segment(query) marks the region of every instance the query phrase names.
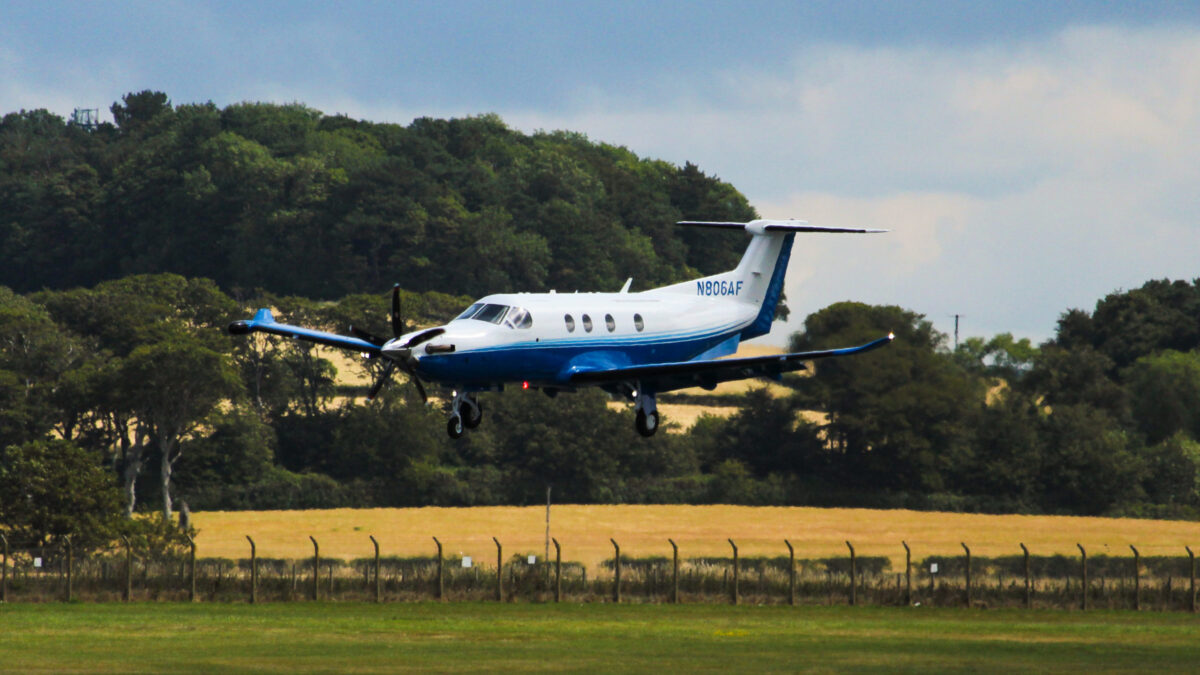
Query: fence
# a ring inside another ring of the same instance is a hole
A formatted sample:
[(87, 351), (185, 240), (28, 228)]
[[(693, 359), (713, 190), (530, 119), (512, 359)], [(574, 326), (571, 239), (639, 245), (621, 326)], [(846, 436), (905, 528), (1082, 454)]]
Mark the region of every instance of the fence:
[(64, 600), (109, 601), (373, 601), (377, 602), (490, 600), (542, 602), (597, 602), (908, 605), (951, 607), (1001, 607), (1196, 611), (1195, 557), (1189, 546), (1181, 556), (1143, 556), (1131, 545), (1131, 556), (1089, 555), (1081, 544), (1078, 556), (1035, 555), (1021, 543), (1022, 554), (993, 557), (974, 556), (964, 542), (962, 556), (928, 556), (915, 563), (906, 541), (904, 569), (893, 569), (890, 557), (857, 555), (850, 541), (844, 557), (798, 558), (791, 542), (783, 541), (788, 553), (773, 557), (745, 557), (731, 538), (729, 557), (680, 557), (680, 548), (670, 539), (670, 556), (634, 558), (621, 554), (618, 542), (613, 541), (614, 555), (592, 571), (580, 563), (561, 560), (565, 547), (555, 538), (555, 560), (537, 560), (525, 553), (504, 557), (502, 543), (495, 539), (496, 559), (485, 561), (442, 555), (442, 542), (434, 538), (429, 557), (381, 556), (379, 543), (372, 535), (370, 555), (348, 561), (321, 557), (319, 543), (312, 536), (313, 556), (301, 559), (261, 557), (252, 537), (247, 536), (248, 559), (196, 558), (194, 542), (181, 551), (161, 552), (137, 549), (126, 540), (116, 551), (85, 555), (72, 551), (69, 540), (53, 548), (11, 549), (0, 534), (0, 602), (38, 602)]

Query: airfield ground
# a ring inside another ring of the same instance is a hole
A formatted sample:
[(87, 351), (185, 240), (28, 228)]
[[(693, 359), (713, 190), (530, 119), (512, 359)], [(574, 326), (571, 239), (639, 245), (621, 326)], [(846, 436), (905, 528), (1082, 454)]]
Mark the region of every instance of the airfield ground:
[(670, 606), (666, 605), (551, 605), (479, 603), (376, 605), (354, 603), (222, 604), (138, 604), (0, 604), (0, 672), (369, 672), (430, 671), (442, 672), (521, 671), (722, 672), (883, 670), (901, 672), (996, 671), (1019, 672), (1189, 672), (1200, 662), (1200, 621), (1193, 615), (1168, 613), (965, 610), (916, 608)]

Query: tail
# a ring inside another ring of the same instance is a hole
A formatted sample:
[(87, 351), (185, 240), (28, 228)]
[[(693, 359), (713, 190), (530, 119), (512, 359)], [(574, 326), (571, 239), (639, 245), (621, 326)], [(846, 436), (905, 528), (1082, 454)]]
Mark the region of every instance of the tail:
[(679, 221), (677, 225), (743, 230), (751, 234), (752, 238), (736, 269), (731, 271), (678, 285), (703, 295), (733, 295), (737, 301), (758, 306), (758, 312), (754, 319), (741, 333), (740, 339), (745, 340), (769, 333), (783, 288), (788, 262), (796, 233), (878, 233), (888, 231), (879, 229), (826, 227), (809, 225), (806, 221), (792, 220), (757, 220), (747, 223), (733, 222)]

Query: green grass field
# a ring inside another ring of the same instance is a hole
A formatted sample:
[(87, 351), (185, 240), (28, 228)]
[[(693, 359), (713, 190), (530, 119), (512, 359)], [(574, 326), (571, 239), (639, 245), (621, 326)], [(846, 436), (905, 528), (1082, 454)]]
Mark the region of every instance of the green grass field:
[(911, 608), (670, 606), (666, 605), (399, 604), (307, 603), (253, 605), (198, 604), (57, 604), (0, 606), (0, 672), (233, 672), (554, 671), (837, 671), (865, 669), (903, 671), (1194, 671), (1200, 661), (1200, 618), (1188, 614), (995, 610), (987, 611)]

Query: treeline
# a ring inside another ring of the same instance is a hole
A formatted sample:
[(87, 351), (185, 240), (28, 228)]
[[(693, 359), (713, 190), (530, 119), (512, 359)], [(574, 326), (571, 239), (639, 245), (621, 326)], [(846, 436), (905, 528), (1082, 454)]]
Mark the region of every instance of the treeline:
[(724, 235), (692, 227), (680, 232), (672, 223), (689, 218), (748, 220), (756, 215), (740, 192), (690, 164), (680, 167), (567, 132), (525, 134), (508, 128), (496, 115), (447, 120), (421, 118), (405, 126), (327, 115), (300, 104), (242, 103), (219, 108), (211, 103), (173, 105), (163, 92), (130, 93), (111, 107), (115, 122), (88, 131), (44, 110), (13, 112), (0, 119), (0, 275), (0, 284), (20, 292), (83, 286), (135, 274), (168, 273), (211, 279), (221, 288), (243, 298), (262, 288), (280, 294), (325, 299), (391, 287), (477, 296), (499, 290), (615, 290), (631, 275), (640, 289), (734, 267), (741, 251)]
[[(149, 274), (108, 282), (90, 288), (20, 294), (0, 290), (0, 523), (32, 542), (75, 529), (82, 518), (152, 507), (168, 518), (180, 498), (197, 510), (538, 503), (552, 484), (557, 500), (576, 503), (731, 503), (900, 507), (1001, 512), (1132, 515), (1195, 518), (1200, 512), (1200, 283), (1157, 281), (1101, 300), (1094, 311), (1064, 313), (1056, 338), (1038, 348), (1007, 335), (969, 339), (954, 352), (922, 316), (900, 308), (838, 303), (811, 315), (791, 346), (808, 349), (860, 343), (889, 329), (898, 336), (890, 347), (868, 355), (819, 363), (815, 377), (789, 377), (790, 397), (753, 389), (729, 419), (707, 416), (688, 432), (637, 437), (628, 410), (613, 410), (596, 390), (551, 398), (520, 389), (484, 396), (485, 424), (457, 442), (445, 437), (441, 406), (423, 406), (406, 383), (395, 383), (373, 404), (361, 401), (364, 387), (337, 388), (335, 365), (306, 343), (258, 335), (232, 338), (221, 327), (257, 306), (273, 306), (289, 321), (331, 329), (351, 323), (384, 333), (388, 309), (387, 295), (356, 295), (329, 302), (265, 295), (241, 305), (209, 281)], [(469, 299), (405, 293), (405, 305), (422, 324), (446, 321)], [(369, 379), (373, 361), (352, 361)], [(819, 422), (802, 411), (824, 412)]]

